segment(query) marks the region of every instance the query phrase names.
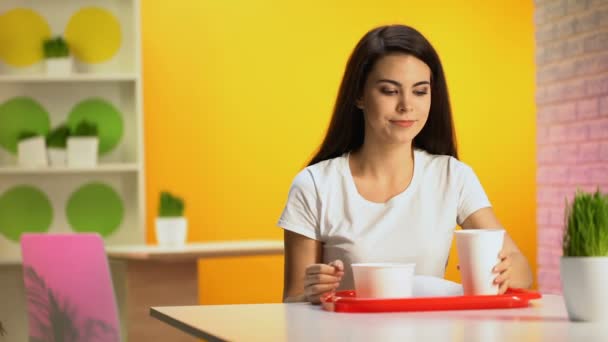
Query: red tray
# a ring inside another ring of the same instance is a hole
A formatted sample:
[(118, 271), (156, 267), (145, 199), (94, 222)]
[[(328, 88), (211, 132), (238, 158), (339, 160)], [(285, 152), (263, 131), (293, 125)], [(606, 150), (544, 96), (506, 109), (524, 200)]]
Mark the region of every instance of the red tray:
[(508, 289), (505, 294), (499, 295), (462, 296), (440, 297), (429, 297), (382, 299), (357, 298), (354, 290), (342, 291), (326, 295), (321, 298), (321, 303), (324, 310), (338, 312), (392, 312), (425, 311), (464, 310), (515, 308), (527, 307), (530, 300), (542, 298), (542, 296), (539, 292), (520, 289)]

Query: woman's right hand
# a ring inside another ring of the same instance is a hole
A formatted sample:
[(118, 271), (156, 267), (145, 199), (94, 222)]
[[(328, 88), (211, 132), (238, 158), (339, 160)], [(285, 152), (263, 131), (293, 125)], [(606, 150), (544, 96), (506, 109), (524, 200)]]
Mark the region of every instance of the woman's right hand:
[(314, 304), (319, 304), (321, 296), (336, 289), (339, 285), (343, 275), (344, 275), (344, 266), (342, 260), (335, 260), (328, 264), (313, 264), (307, 267), (305, 271), (304, 293), (307, 300)]

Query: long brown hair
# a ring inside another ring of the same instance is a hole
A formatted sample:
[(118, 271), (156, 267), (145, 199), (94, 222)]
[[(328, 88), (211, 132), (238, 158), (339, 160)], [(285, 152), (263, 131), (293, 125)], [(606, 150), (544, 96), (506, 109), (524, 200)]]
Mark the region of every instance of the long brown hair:
[(431, 105), (428, 119), (425, 125), (413, 141), (413, 147), (424, 150), (432, 154), (449, 155), (457, 158), (457, 147), (447, 86), (442, 66), (438, 55), (432, 46), (423, 35), (413, 28), (405, 25), (391, 25), (376, 28), (368, 32), (357, 44), (348, 61), (340, 87), (330, 124), (322, 144), (308, 165), (312, 165), (325, 160), (337, 157), (347, 152), (356, 151), (362, 146), (364, 138), (364, 119), (362, 110), (356, 106), (356, 101), (361, 95), (368, 76), (376, 62), (385, 55), (393, 53), (402, 53), (411, 55), (419, 59), (428, 65), (431, 71)]

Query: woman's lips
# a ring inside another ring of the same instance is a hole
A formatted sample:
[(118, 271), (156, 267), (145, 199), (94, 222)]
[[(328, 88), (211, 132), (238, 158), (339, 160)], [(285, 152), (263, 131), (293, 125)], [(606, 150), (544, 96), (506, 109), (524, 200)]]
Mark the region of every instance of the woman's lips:
[(391, 123), (401, 127), (411, 127), (415, 122), (415, 120), (390, 120)]

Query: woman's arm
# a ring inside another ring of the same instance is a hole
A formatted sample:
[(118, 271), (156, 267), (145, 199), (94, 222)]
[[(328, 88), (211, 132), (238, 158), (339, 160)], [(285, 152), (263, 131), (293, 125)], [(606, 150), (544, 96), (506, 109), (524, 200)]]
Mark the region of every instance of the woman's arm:
[(308, 301), (314, 304), (320, 303), (320, 296), (337, 288), (344, 273), (343, 263), (338, 260), (328, 264), (322, 264), (323, 255), (323, 246), (321, 242), (287, 230), (284, 233), (285, 254), (284, 271), (284, 281), (283, 302), (304, 302)]
[[(509, 282), (500, 288), (503, 293), (507, 286), (517, 288), (530, 288), (533, 282), (533, 278), (530, 266), (526, 258), (521, 252), (510, 236), (505, 232), (502, 254), (501, 259), (506, 258), (507, 264), (503, 262), (500, 267), (497, 267), (496, 272), (501, 273), (496, 279), (497, 283), (502, 284), (506, 278)], [(461, 225), (463, 229), (496, 228), (504, 228), (499, 221), (491, 208), (482, 208), (469, 216)], [(510, 274), (505, 274), (505, 270)]]
[(284, 279), (283, 302), (303, 302), (308, 301), (304, 292), (305, 270), (310, 265), (320, 263), (322, 259), (322, 244), (321, 242), (284, 229)]

